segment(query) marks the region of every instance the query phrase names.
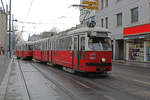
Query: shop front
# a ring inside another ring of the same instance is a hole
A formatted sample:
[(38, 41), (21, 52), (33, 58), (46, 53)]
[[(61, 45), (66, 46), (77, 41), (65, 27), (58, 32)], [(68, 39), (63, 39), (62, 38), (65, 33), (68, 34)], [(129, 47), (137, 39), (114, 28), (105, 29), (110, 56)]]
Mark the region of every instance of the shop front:
[(146, 61), (150, 61), (150, 38), (146, 39), (145, 41), (146, 53), (146, 58), (145, 56)]
[(124, 39), (127, 41), (125, 42), (126, 48), (126, 60), (131, 61), (145, 62), (149, 62), (150, 60), (150, 27), (149, 29), (150, 25), (150, 24), (145, 25), (138, 26), (126, 28), (124, 30)]
[(136, 61), (144, 61), (144, 40), (142, 39), (129, 39), (128, 41), (127, 39), (128, 45), (128, 54), (129, 60)]

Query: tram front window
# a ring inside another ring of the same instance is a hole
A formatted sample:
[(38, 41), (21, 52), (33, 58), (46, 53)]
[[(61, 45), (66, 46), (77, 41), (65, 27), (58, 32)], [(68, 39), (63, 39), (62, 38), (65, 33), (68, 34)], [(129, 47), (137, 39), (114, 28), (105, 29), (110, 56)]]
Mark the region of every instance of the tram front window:
[(92, 50), (111, 50), (111, 39), (106, 37), (89, 37), (88, 44), (89, 49)]

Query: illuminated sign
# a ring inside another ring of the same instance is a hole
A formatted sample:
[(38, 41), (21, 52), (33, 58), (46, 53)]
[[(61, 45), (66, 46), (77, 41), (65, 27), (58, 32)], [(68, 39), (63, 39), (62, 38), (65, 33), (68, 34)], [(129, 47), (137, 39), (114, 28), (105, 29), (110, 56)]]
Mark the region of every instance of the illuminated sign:
[(98, 5), (98, 2), (96, 1), (84, 1), (81, 3), (85, 4), (94, 5)]
[(98, 10), (98, 5), (99, 5), (97, 0), (95, 1), (91, 1), (83, 0), (82, 4), (84, 4), (83, 8), (91, 9), (94, 10)]
[(98, 10), (98, 7), (96, 6), (83, 6), (83, 8), (91, 9), (95, 10)]

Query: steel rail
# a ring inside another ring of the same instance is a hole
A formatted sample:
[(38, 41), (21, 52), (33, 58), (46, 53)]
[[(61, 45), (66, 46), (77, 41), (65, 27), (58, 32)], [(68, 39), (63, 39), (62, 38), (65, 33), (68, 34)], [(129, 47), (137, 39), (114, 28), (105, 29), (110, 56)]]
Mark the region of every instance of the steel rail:
[(23, 79), (24, 83), (27, 93), (27, 94), (29, 98), (29, 100), (33, 100), (31, 98), (30, 92), (29, 92), (27, 84), (22, 70), (21, 65), (18, 59), (19, 70), (20, 68), (21, 75)]

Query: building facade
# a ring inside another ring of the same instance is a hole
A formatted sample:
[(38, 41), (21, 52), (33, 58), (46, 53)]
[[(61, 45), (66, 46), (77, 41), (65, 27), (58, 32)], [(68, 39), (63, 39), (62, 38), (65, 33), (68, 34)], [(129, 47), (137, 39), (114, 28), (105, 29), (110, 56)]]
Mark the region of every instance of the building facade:
[(5, 42), (6, 36), (6, 13), (5, 15), (1, 9), (0, 12), (0, 50), (4, 49), (5, 48), (5, 44), (6, 40)]
[(80, 15), (80, 22), (86, 23), (86, 21), (95, 20), (97, 26), (108, 28), (111, 32), (112, 33), (113, 53), (113, 59), (115, 60), (119, 60), (138, 61), (142, 61), (140, 62), (146, 61), (150, 61), (150, 28), (150, 0), (98, 0), (99, 6), (98, 4), (99, 9), (95, 11), (91, 10), (88, 10), (87, 12), (91, 11), (92, 13), (85, 17), (86, 11), (86, 9), (80, 9), (81, 14)]

